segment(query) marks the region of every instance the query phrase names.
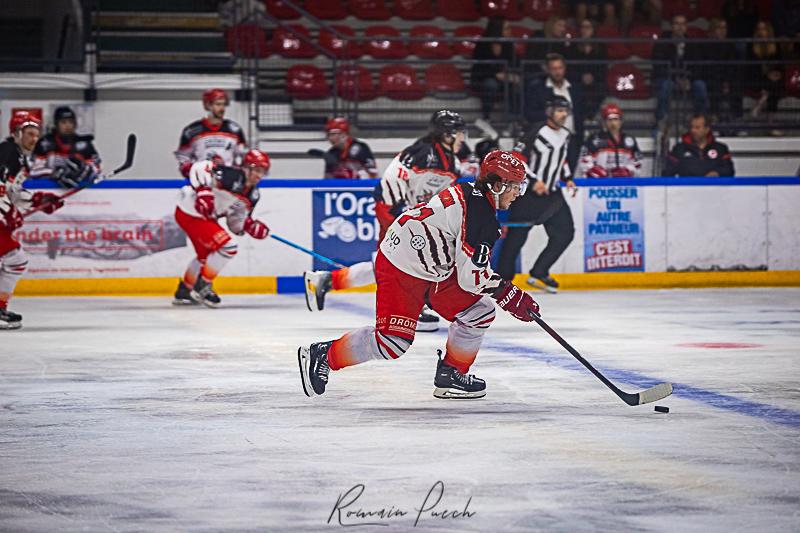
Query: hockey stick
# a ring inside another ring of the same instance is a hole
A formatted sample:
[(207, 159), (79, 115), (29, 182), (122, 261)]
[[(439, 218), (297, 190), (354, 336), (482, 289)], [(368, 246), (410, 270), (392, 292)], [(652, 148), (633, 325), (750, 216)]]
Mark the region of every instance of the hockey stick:
[(633, 406), (649, 403), (660, 400), (672, 394), (673, 388), (671, 383), (661, 383), (645, 390), (635, 393), (630, 393), (623, 391), (617, 387), (601, 373), (597, 370), (585, 359), (538, 315), (533, 315), (534, 321), (569, 352), (572, 355), (628, 405)]
[(329, 264), (338, 268), (346, 268), (346, 265), (337, 262), (309, 249), (281, 237), (270, 232), (270, 236), (278, 241), (296, 249), (300, 250)]
[[(132, 166), (135, 152), (137, 138), (135, 134), (131, 133), (127, 139), (126, 159), (123, 164), (105, 176), (101, 175), (96, 179), (88, 181), (80, 186), (68, 191), (59, 197), (58, 200), (63, 200), (76, 194), (81, 191), (86, 189), (100, 182), (128, 169)], [(22, 214), (22, 217), (25, 218), (47, 207), (52, 202), (48, 202), (31, 209)]]

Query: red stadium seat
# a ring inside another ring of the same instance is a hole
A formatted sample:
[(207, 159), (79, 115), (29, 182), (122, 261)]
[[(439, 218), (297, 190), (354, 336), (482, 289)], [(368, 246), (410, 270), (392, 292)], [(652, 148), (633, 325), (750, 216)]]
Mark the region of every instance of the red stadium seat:
[[(605, 42), (608, 59), (625, 59), (631, 56), (630, 50), (626, 44), (622, 42)], [(604, 26), (597, 26), (595, 34), (597, 38), (611, 38), (622, 39), (622, 35), (616, 27)]]
[(480, 12), (483, 16), (490, 17), (500, 17), (509, 20), (520, 20), (523, 16), (519, 8), (517, 0), (481, 0)]
[(787, 95), (796, 97), (800, 97), (800, 64), (790, 64), (785, 67), (784, 82)]
[(463, 77), (456, 67), (451, 63), (440, 63), (431, 65), (425, 69), (425, 85), (429, 94), (444, 93), (459, 93), (466, 94), (467, 90)]
[(438, 15), (449, 20), (464, 21), (469, 21), (473, 22), (477, 21), (481, 18), (481, 14), (477, 7), (476, 0), (437, 0), (436, 5)]
[(655, 42), (660, 36), (661, 32), (661, 27), (654, 25), (639, 25), (631, 28), (629, 32), (629, 37), (634, 38), (648, 38), (653, 42), (639, 42), (630, 44), (630, 50), (632, 54), (641, 58), (648, 59), (652, 57), (653, 46)]
[(270, 53), (265, 34), (263, 28), (254, 24), (241, 24), (227, 29), (225, 34), (226, 40), (226, 50), (239, 57), (260, 58), (267, 57)]
[(372, 78), (372, 73), (364, 67), (360, 66), (346, 66), (339, 69), (336, 74), (336, 88), (338, 96), (350, 100), (356, 100), (360, 101), (371, 100), (377, 96), (377, 91)]
[(453, 56), (453, 52), (452, 48), (448, 42), (442, 40), (445, 36), (444, 32), (437, 26), (427, 25), (420, 25), (412, 28), (408, 35), (413, 38), (425, 38), (425, 41), (409, 41), (409, 49), (410, 53), (421, 58), (430, 59), (447, 59)]
[(300, 64), (290, 67), (287, 72), (286, 81), (286, 93), (294, 98), (301, 99), (317, 99), (329, 97), (330, 92), (329, 87), (322, 70), (313, 65)]
[(726, 0), (703, 0), (698, 2), (697, 3), (697, 8), (696, 13), (698, 17), (710, 20), (711, 18), (720, 17), (722, 12), (722, 7)]
[[(511, 26), (511, 33), (514, 38), (526, 39), (530, 38), (534, 31), (528, 27), (522, 26)], [(518, 57), (525, 57), (527, 44), (524, 42), (518, 42), (514, 45), (515, 47), (515, 52)]]
[(320, 19), (327, 20), (340, 20), (345, 18), (348, 14), (346, 4), (344, 0), (330, 1), (332, 0), (305, 0), (305, 9), (312, 15)]
[[(273, 31), (272, 49), (284, 57), (291, 58), (309, 58), (317, 56), (317, 52), (309, 42), (311, 37), (308, 29), (301, 25), (297, 24), (293, 24), (289, 26), (293, 31), (278, 27)], [(305, 36), (308, 41), (298, 37), (297, 34)]]
[(394, 14), (399, 17), (408, 20), (429, 20), (434, 18), (435, 14), (433, 10), (433, 2), (429, 0), (394, 0)]
[[(387, 59), (402, 59), (408, 56), (408, 51), (405, 42), (399, 39), (401, 36), (398, 30), (391, 26), (385, 25), (367, 27), (364, 33), (367, 41), (365, 53), (370, 55), (374, 58)], [(385, 38), (393, 38), (391, 41)]]
[(692, 6), (690, 0), (669, 0), (662, 3), (662, 20), (670, 21), (675, 15), (685, 15), (688, 21), (697, 18), (697, 12)]
[[(301, 14), (281, 0), (265, 0), (266, 11), (276, 18), (282, 20), (292, 20), (300, 18)], [(302, 2), (298, 0), (296, 4), (302, 4)]]
[(404, 100), (416, 100), (422, 98), (425, 93), (425, 88), (419, 82), (417, 78), (416, 72), (412, 67), (405, 65), (386, 65), (380, 69), (380, 80), (379, 84), (380, 94), (393, 99)]
[[(454, 37), (463, 38), (478, 38), (482, 36), (484, 31), (484, 27), (473, 25), (457, 27), (453, 33)], [(458, 41), (454, 43), (454, 53), (465, 58), (471, 58), (477, 43), (473, 41), (464, 40), (466, 41)]]
[(383, 0), (349, 0), (349, 9), (351, 14), (357, 18), (363, 20), (387, 20), (391, 18), (391, 13)]
[[(361, 57), (362, 51), (358, 41), (354, 39), (350, 40), (345, 40), (335, 36), (330, 30), (322, 29), (319, 34), (318, 45), (331, 53), (336, 57), (340, 59), (356, 59)], [(351, 27), (342, 25), (332, 25), (331, 28), (346, 36), (355, 37), (355, 32)]]
[(522, 5), (522, 10), (525, 15), (535, 20), (543, 22), (547, 20), (552, 16), (558, 15), (561, 10), (561, 4), (560, 0), (523, 0)]
[(627, 64), (617, 64), (610, 67), (607, 73), (607, 88), (610, 95), (622, 99), (644, 99), (648, 97), (649, 93), (644, 75), (640, 69), (633, 65)]

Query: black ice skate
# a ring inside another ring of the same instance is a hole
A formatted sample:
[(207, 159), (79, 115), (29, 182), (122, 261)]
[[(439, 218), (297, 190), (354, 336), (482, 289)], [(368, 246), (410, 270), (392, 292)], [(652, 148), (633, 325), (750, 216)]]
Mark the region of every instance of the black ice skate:
[(485, 389), (486, 385), (485, 381), (470, 374), (463, 374), (457, 369), (445, 363), (439, 350), (439, 358), (436, 375), (434, 381), (435, 388), (434, 393), (434, 397), (441, 399), (475, 399), (484, 397), (486, 393)]
[(180, 280), (174, 295), (172, 303), (174, 305), (196, 305), (199, 303), (191, 297), (191, 290)]
[(431, 312), (428, 312), (426, 306), (421, 312), (419, 316), (416, 328), (416, 332), (436, 332), (439, 328), (439, 317)]
[(304, 393), (309, 397), (323, 394), (327, 385), (330, 369), (328, 362), (327, 353), (333, 341), (314, 343), (309, 346), (302, 346), (298, 348), (298, 360)]
[(537, 289), (554, 294), (558, 292), (559, 285), (557, 281), (550, 276), (538, 276), (531, 274), (527, 281), (528, 284)]
[(190, 292), (190, 296), (195, 302), (200, 303), (212, 308), (215, 308), (219, 306), (221, 302), (220, 298), (213, 290), (212, 284), (205, 281), (202, 277), (198, 277), (193, 289)]
[(9, 311), (6, 309), (0, 309), (0, 330), (13, 329), (18, 329), (22, 327), (22, 316), (16, 313)]
[(320, 311), (324, 309), (325, 297), (332, 287), (332, 277), (330, 271), (308, 271), (304, 273), (304, 278), (306, 301), (309, 311)]

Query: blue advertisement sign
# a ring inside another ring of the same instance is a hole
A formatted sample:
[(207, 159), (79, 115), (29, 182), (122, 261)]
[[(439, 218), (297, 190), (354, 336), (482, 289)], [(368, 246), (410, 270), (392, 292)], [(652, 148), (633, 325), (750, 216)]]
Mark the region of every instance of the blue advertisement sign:
[(617, 187), (589, 187), (584, 197), (584, 272), (609, 272), (644, 271), (644, 208), (640, 188), (633, 186), (621, 186)]
[[(317, 253), (346, 265), (372, 260), (372, 255), (376, 251), (379, 232), (379, 225), (375, 215), (375, 203), (371, 190), (312, 191), (313, 231), (313, 248)], [(331, 270), (332, 266), (314, 257), (314, 270)]]

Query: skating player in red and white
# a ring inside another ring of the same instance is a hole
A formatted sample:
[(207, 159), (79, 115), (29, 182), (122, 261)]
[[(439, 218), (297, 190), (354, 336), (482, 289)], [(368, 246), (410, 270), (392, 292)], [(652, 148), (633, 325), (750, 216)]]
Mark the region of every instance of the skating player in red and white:
[(370, 147), (364, 141), (350, 137), (350, 123), (344, 118), (333, 118), (327, 121), (325, 128), (326, 135), (332, 146), (325, 155), (325, 167), (324, 178), (351, 179), (373, 179), (378, 177), (375, 159)]
[(47, 205), (42, 210), (49, 215), (64, 205), (56, 194), (38, 191), (34, 193), (22, 187), (29, 173), (28, 158), (32, 152), (39, 138), (41, 131), (41, 121), (27, 111), (16, 111), (9, 121), (10, 136), (0, 144), (0, 329), (19, 329), (22, 325), (22, 316), (8, 310), (8, 303), (14, 291), (17, 282), (26, 271), (28, 262), (20, 243), (14, 238), (13, 233), (24, 224), (22, 213), (31, 208)]
[(55, 109), (53, 120), (53, 130), (40, 138), (33, 152), (33, 159), (30, 178), (50, 178), (56, 181), (64, 188), (70, 188), (77, 187), (86, 180), (91, 180), (100, 174), (101, 170), (100, 166), (101, 162), (99, 155), (93, 144), (93, 135), (81, 135), (76, 133), (77, 123), (76, 113), (69, 107), (61, 106)]
[[(447, 110), (440, 110), (431, 117), (428, 135), (419, 139), (396, 156), (389, 165), (375, 191), (375, 212), (380, 226), (379, 243), (392, 222), (404, 211), (428, 200), (436, 194), (454, 184), (461, 175), (460, 161), (456, 156), (465, 140), (466, 125), (460, 114)], [(304, 276), (307, 306), (310, 311), (318, 311), (324, 308), (325, 295), (331, 290), (339, 290), (369, 285), (376, 282), (373, 262), (365, 261), (339, 270), (306, 272)], [(418, 323), (418, 331), (438, 331), (438, 317), (430, 313), (423, 313)]]
[(479, 177), (475, 184), (461, 183), (442, 191), (423, 206), (408, 211), (393, 222), (380, 245), (375, 267), (377, 280), (376, 309), (376, 324), (349, 332), (335, 341), (320, 342), (298, 348), (298, 359), (304, 392), (308, 396), (324, 394), (330, 372), (372, 360), (392, 360), (400, 357), (408, 350), (414, 339), (417, 317), (425, 302), (429, 301), (433, 309), (451, 322), (444, 359), (439, 360), (434, 381), (434, 396), (438, 398), (479, 398), (485, 396), (485, 382), (468, 373), (477, 355), (484, 333), (495, 318), (495, 306), (490, 298), (520, 321), (531, 321), (540, 308), (531, 296), (493, 272), (490, 266), (491, 249), (501, 233), (495, 210), (506, 209), (524, 190), (527, 182), (523, 163), (511, 153), (497, 150), (488, 154), (482, 163)]
[(641, 169), (641, 153), (635, 138), (622, 132), (623, 114), (621, 108), (615, 104), (611, 103), (606, 105), (600, 110), (604, 125), (604, 131), (592, 134), (585, 142), (581, 150), (578, 168), (578, 175), (594, 178), (615, 177), (639, 177)]
[(184, 186), (175, 213), (176, 222), (185, 232), (193, 244), (197, 255), (189, 264), (175, 293), (173, 304), (178, 305), (202, 303), (210, 307), (217, 307), (221, 300), (213, 290), (212, 283), (224, 267), (237, 253), (237, 245), (230, 233), (220, 225), (219, 220), (225, 218), (229, 230), (236, 235), (248, 234), (255, 239), (266, 239), (270, 229), (262, 222), (251, 217), (252, 212), (260, 197), (258, 183), (268, 173), (270, 162), (268, 155), (260, 150), (251, 150), (244, 155), (242, 168), (219, 166), (210, 161), (196, 162), (190, 170), (190, 185)]
[(245, 137), (241, 126), (229, 119), (224, 118), (226, 108), (229, 104), (229, 99), (227, 94), (224, 90), (215, 88), (204, 91), (202, 99), (203, 105), (208, 114), (205, 118), (195, 121), (184, 128), (181, 134), (179, 148), (175, 153), (181, 174), (188, 179), (190, 169), (195, 162), (209, 160), (213, 160), (224, 166), (238, 166), (247, 149)]

